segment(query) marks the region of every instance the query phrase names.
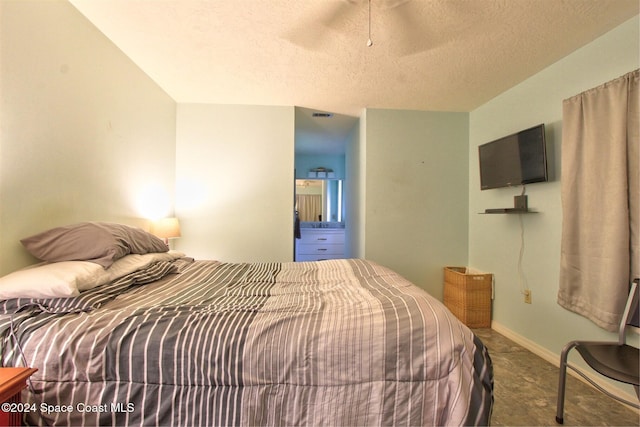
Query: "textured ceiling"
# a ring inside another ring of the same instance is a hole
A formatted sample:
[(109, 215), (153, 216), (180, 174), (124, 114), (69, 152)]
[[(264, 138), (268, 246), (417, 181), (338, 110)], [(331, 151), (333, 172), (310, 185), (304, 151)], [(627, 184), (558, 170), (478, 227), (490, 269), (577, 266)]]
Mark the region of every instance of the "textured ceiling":
[(372, 46), (368, 47), (369, 9), (368, 0), (69, 0), (77, 8), (171, 96), (178, 102), (202, 103), (298, 106), (357, 117), (364, 108), (407, 109), (441, 111), (470, 111), (639, 13), (639, 0), (371, 0), (370, 14)]
[(632, 0), (371, 0), (371, 27), (373, 46), (367, 47), (368, 8), (366, 0), (164, 0), (71, 0), (76, 7), (178, 102), (271, 105), (295, 105), (357, 116), (364, 107), (450, 111), (469, 111), (639, 13), (639, 1)]

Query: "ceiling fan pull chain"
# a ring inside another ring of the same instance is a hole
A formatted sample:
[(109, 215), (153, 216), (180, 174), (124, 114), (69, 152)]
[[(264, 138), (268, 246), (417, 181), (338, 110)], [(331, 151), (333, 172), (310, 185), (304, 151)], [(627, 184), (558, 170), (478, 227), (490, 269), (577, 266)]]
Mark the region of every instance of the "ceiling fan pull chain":
[(371, 37), (371, 0), (368, 0), (368, 37), (367, 46), (370, 47), (374, 44), (373, 43)]

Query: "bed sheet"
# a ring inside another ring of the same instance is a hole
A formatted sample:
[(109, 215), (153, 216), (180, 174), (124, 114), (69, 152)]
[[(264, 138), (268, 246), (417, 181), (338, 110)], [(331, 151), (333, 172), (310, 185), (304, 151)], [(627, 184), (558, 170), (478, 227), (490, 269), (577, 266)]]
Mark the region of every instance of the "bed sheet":
[(53, 300), (0, 300), (0, 338), (3, 366), (30, 366), (39, 368), (32, 378), (34, 392), (23, 393), (29, 408), (27, 423), (81, 425), (480, 425), (488, 425), (493, 402), (491, 359), (481, 341), (437, 300), (391, 270), (370, 261), (352, 259), (294, 263), (226, 263), (215, 261), (189, 261), (161, 262), (73, 298)]

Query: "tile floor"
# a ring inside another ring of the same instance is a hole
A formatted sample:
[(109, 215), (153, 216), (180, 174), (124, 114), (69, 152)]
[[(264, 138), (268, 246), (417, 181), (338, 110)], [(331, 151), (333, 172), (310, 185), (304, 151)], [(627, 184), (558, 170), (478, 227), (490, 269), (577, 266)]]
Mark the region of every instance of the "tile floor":
[[(555, 426), (558, 373), (558, 368), (510, 340), (490, 329), (475, 329), (474, 331), (487, 346), (494, 365), (494, 395), (495, 399), (491, 425), (496, 426)], [(565, 426), (640, 426), (640, 416), (638, 412), (621, 404), (571, 376), (568, 376), (564, 420)]]

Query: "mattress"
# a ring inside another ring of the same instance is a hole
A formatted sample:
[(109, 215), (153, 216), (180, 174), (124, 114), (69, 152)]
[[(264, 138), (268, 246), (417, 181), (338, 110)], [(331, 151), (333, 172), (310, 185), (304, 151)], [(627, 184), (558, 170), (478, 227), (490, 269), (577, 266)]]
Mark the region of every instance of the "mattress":
[(292, 263), (228, 263), (184, 258), (159, 262), (71, 298), (32, 299), (24, 298), (0, 300), (0, 332), (2, 366), (30, 366), (38, 369), (23, 396), (26, 410), (25, 422), (32, 424), (95, 425), (488, 425), (493, 403), (493, 375), (490, 357), (483, 343), (436, 299), (391, 270), (373, 262), (353, 259)]

